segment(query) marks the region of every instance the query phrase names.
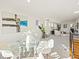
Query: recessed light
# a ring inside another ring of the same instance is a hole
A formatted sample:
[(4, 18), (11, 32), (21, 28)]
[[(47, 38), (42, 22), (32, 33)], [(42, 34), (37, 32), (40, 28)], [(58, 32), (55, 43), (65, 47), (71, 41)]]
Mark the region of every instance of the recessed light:
[(76, 14), (79, 13), (79, 11), (75, 11), (74, 13)]
[(27, 0), (28, 3), (32, 2), (30, 1), (32, 0)]

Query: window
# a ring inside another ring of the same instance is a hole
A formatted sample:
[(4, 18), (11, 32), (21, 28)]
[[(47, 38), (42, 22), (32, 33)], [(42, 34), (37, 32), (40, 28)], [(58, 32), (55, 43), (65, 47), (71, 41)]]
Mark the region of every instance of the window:
[(65, 24), (64, 23), (63, 28), (67, 28), (67, 24)]

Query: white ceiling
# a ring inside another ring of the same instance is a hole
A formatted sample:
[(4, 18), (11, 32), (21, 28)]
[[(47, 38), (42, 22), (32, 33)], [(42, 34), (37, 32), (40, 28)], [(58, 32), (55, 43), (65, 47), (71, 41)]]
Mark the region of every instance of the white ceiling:
[(74, 10), (75, 11), (79, 10), (78, 0), (31, 0), (31, 2), (29, 3), (27, 3), (27, 0), (0, 0), (0, 9), (3, 11), (9, 11), (15, 13), (23, 14), (27, 16), (42, 17), (42, 16), (49, 17), (54, 17), (58, 20), (62, 20), (60, 21), (66, 20), (70, 20), (74, 19), (74, 20), (79, 17), (79, 14), (74, 14)]

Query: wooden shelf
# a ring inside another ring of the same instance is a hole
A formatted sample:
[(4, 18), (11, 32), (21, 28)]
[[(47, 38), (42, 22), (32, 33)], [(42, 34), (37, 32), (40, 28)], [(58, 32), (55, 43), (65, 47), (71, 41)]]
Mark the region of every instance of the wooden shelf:
[(2, 18), (2, 20), (7, 21), (17, 21), (15, 19), (11, 18)]
[(18, 27), (18, 25), (10, 24), (2, 24), (3, 28), (4, 26), (8, 27), (6, 26), (11, 27)]
[(2, 21), (13, 21), (17, 24), (2, 24), (3, 27), (16, 27), (16, 31), (19, 32), (20, 32), (20, 26), (19, 25), (20, 19), (17, 18), (17, 14), (15, 14), (15, 18), (2, 18)]

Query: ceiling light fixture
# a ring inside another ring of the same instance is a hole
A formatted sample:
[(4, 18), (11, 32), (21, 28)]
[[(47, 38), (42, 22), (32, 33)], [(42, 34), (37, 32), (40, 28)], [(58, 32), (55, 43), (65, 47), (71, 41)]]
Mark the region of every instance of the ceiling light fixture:
[(79, 11), (75, 11), (74, 13), (76, 14), (79, 13)]
[(27, 0), (28, 3), (32, 2), (30, 1), (32, 0)]

